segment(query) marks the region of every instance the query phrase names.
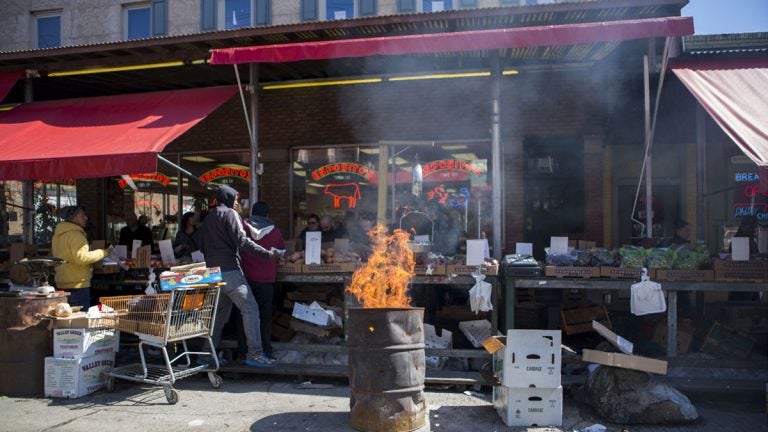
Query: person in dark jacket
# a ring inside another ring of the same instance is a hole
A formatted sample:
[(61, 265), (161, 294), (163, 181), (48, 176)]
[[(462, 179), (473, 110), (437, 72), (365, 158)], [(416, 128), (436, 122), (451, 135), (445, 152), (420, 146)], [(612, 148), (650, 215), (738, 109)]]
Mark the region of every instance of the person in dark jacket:
[(133, 211), (126, 214), (126, 226), (121, 229), (120, 232), (118, 244), (127, 246), (129, 252), (131, 251), (132, 245), (134, 240), (141, 240), (142, 246), (151, 245), (153, 244), (152, 231), (146, 226), (147, 220), (146, 216), (142, 215), (139, 219)]
[(249, 238), (243, 228), (241, 218), (237, 211), (239, 194), (236, 190), (228, 186), (221, 186), (216, 191), (217, 206), (210, 210), (203, 223), (201, 241), (201, 249), (208, 267), (220, 267), (224, 284), (222, 288), (214, 324), (213, 339), (215, 345), (219, 345), (224, 325), (228, 322), (233, 303), (240, 309), (248, 347), (245, 364), (250, 366), (269, 367), (275, 365), (275, 360), (264, 355), (260, 332), (259, 313), (258, 306), (242, 270), (241, 261), (241, 252), (247, 252), (267, 258), (277, 256), (274, 250), (270, 251), (259, 245)]
[(200, 236), (201, 232), (196, 227), (196, 217), (195, 213), (190, 211), (183, 214), (178, 231), (173, 242), (173, 247), (176, 258), (186, 257), (190, 257), (192, 252), (199, 250)]
[[(242, 255), (242, 263), (244, 272), (258, 305), (260, 321), (260, 330), (262, 345), (265, 356), (273, 358), (271, 342), (271, 321), (273, 300), (277, 271), (277, 263), (274, 259), (261, 257), (245, 251)], [(260, 201), (252, 205), (251, 216), (243, 222), (253, 229), (249, 232), (250, 237), (258, 244), (266, 249), (276, 249), (281, 250), (285, 248), (285, 242), (281, 232), (269, 217), (270, 208), (266, 202)], [(239, 325), (239, 333), (238, 341), (242, 351), (244, 343), (244, 333)]]

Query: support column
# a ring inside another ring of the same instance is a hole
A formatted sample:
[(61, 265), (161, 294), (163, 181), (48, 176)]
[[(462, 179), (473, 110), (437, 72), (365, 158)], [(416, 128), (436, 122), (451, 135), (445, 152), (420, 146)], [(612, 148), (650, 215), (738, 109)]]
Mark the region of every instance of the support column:
[(492, 112), (491, 117), (491, 150), (492, 170), (491, 174), (492, 182), (492, 212), (493, 228), (492, 257), (500, 261), (502, 257), (502, 251), (503, 245), (502, 240), (503, 218), (502, 192), (503, 188), (502, 174), (501, 170), (502, 160), (500, 137), (500, 88), (502, 75), (498, 55), (496, 55), (493, 60), (492, 72), (491, 97)]
[[(250, 144), (251, 148), (250, 163), (250, 171), (251, 175), (250, 182), (250, 207), (259, 199), (258, 183), (259, 163), (258, 152), (259, 148), (258, 143), (258, 88), (259, 75), (258, 64), (250, 63), (249, 66), (250, 77), (249, 81), (250, 105), (250, 117), (251, 129)], [(247, 213), (250, 214), (250, 208)]]

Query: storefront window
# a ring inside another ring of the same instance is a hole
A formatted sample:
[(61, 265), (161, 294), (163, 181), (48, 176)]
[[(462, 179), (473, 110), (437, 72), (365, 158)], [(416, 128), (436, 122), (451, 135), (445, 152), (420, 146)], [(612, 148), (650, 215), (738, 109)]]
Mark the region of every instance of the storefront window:
[[(389, 156), (386, 173), (379, 172), (379, 147), (373, 146), (295, 149), (292, 154), (293, 161), (292, 206), (294, 214), (293, 235), (301, 232), (309, 215), (331, 216), (338, 226), (342, 225), (345, 218), (355, 217), (363, 213), (376, 214), (379, 200), (379, 181), (387, 182), (386, 218), (390, 227), (399, 227), (403, 224), (415, 235), (427, 235), (434, 241), (450, 237), (442, 252), (450, 256), (461, 251), (464, 238), (491, 237), (490, 193), (491, 189), (489, 175), (490, 145), (485, 143), (458, 143), (427, 145), (393, 145), (388, 148)], [(428, 218), (427, 223), (415, 224), (402, 217), (419, 212)]]
[(23, 237), (23, 183), (19, 181), (4, 181), (0, 183), (0, 224), (0, 248), (7, 248), (9, 243), (22, 241)]
[(59, 221), (57, 214), (57, 210), (63, 207), (77, 204), (76, 188), (74, 179), (68, 179), (66, 180), (51, 182), (37, 182), (33, 185), (35, 190), (34, 199), (35, 214), (34, 221), (34, 230), (33, 232), (35, 244), (51, 244), (53, 233), (56, 225)]

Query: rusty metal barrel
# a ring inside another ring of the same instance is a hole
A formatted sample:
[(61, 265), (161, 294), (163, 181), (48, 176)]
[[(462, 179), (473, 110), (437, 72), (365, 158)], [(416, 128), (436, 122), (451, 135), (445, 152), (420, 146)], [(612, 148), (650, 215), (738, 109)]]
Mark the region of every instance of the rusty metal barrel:
[(423, 393), (425, 374), (425, 361), (423, 324), (424, 308), (349, 308), (348, 312), (347, 331), (349, 352), (350, 408), (350, 423), (353, 428), (367, 432), (403, 432), (419, 430), (426, 425), (426, 406)]

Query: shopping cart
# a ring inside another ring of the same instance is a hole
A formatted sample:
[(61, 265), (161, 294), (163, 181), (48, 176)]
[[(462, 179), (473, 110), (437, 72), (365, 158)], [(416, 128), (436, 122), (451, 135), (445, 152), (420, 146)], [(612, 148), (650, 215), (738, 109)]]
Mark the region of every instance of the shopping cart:
[[(101, 312), (116, 319), (116, 328), (124, 332), (135, 334), (139, 339), (138, 351), (142, 363), (116, 367), (107, 373), (107, 391), (114, 391), (115, 379), (121, 379), (149, 384), (162, 385), (168, 402), (173, 405), (179, 401), (179, 393), (172, 387), (176, 380), (204, 371), (208, 373), (208, 377), (213, 388), (220, 388), (223, 379), (216, 373), (219, 367), (218, 359), (211, 338), (219, 295), (219, 288), (224, 283), (212, 283), (180, 287), (170, 292), (152, 295), (101, 297), (100, 301), (109, 312)], [(147, 364), (144, 350), (145, 346), (157, 348), (163, 353), (163, 365)], [(207, 348), (211, 351), (190, 351), (186, 341), (193, 338), (203, 338), (207, 343)], [(169, 343), (180, 343), (184, 349), (173, 358), (169, 357), (167, 347)], [(207, 355), (213, 360), (209, 363), (201, 362)], [(198, 361), (193, 364), (193, 355), (197, 356)]]

